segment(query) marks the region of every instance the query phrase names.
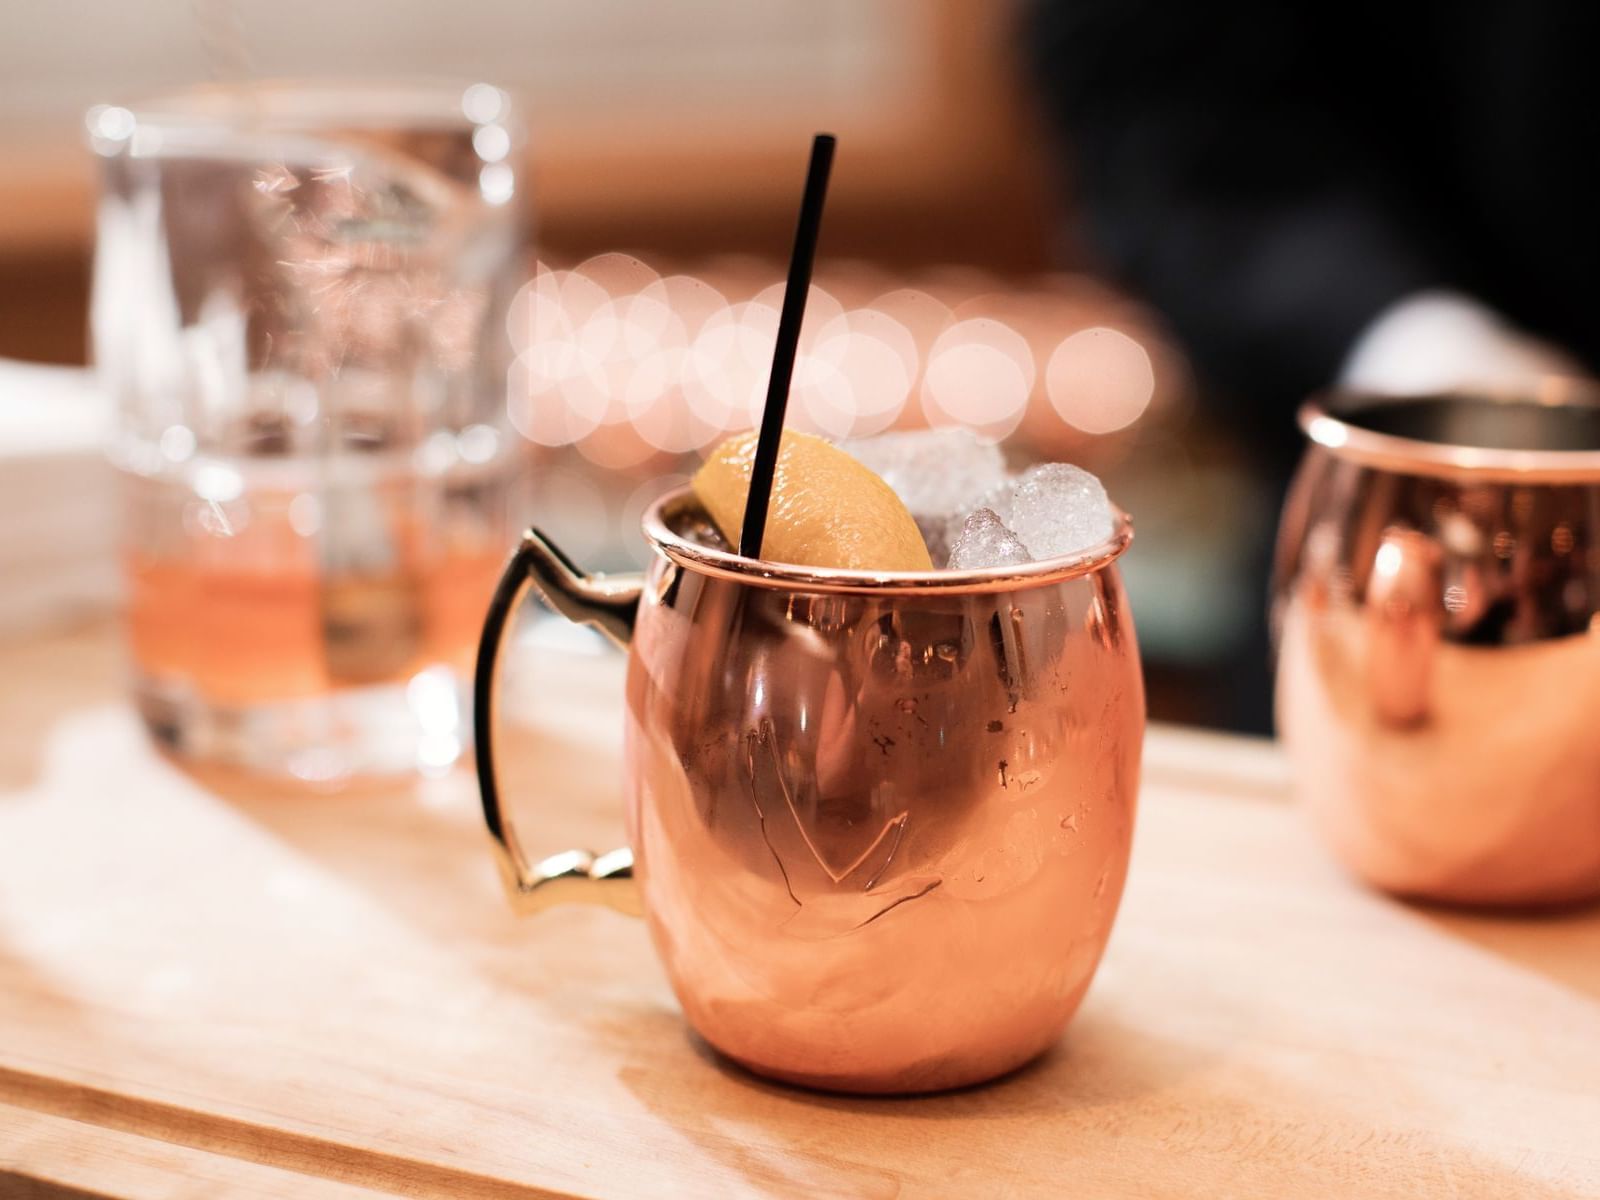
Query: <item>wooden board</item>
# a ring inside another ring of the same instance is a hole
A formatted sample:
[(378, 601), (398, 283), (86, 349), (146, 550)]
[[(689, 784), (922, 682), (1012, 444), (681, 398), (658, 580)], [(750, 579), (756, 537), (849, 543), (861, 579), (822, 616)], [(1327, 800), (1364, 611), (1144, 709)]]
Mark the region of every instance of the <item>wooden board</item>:
[[(0, 1196), (790, 1196), (1579, 1197), (1600, 1195), (1600, 911), (1521, 920), (1429, 912), (1372, 896), (1332, 868), (1283, 797), (1283, 763), (1266, 743), (1154, 730), (1129, 890), (1106, 963), (1069, 1035), (1043, 1062), (993, 1086), (919, 1100), (839, 1099), (764, 1084), (719, 1061), (686, 1035), (641, 925), (608, 911), (569, 909), (519, 923), (502, 903), (466, 776), (347, 796), (274, 793), (244, 781), (186, 775), (153, 754), (117, 693), (114, 639), (95, 629), (29, 647), (0, 648), (0, 1024)], [(510, 699), (527, 717), (515, 771), (528, 843), (609, 845), (617, 836), (616, 660), (544, 656), (520, 663)], [(534, 779), (553, 796), (535, 818)]]

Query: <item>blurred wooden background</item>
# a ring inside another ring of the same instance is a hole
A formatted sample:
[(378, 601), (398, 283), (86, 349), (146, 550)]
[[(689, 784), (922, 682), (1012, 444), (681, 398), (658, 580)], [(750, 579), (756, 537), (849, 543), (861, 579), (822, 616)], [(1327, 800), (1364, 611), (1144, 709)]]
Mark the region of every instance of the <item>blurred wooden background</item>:
[(893, 267), (959, 262), (1017, 274), (1059, 262), (1060, 200), (1012, 60), (1013, 5), (955, 0), (768, 0), (760, 5), (704, 0), (645, 7), (618, 0), (467, 0), (452, 5), (448, 24), (426, 0), (347, 0), (332, 11), (300, 0), (159, 6), (92, 0), (72, 7), (16, 6), (6, 13), (0, 45), (0, 356), (45, 362), (82, 362), (95, 182), (80, 117), (87, 106), (229, 74), (485, 78), (518, 93), (529, 124), (537, 248), (562, 261), (616, 248), (678, 260), (731, 251), (781, 258), (791, 237), (794, 199), (810, 133), (826, 127), (842, 137), (823, 256), (862, 258)]

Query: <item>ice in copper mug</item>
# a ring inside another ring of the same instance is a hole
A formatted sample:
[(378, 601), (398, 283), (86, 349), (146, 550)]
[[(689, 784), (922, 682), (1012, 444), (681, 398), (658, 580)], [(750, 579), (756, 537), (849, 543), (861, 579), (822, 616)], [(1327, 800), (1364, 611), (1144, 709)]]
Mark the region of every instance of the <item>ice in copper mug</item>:
[[(642, 523), (655, 556), (643, 576), (586, 577), (536, 530), (526, 532), (504, 574), (486, 625), (475, 686), (479, 780), (509, 893), (526, 910), (579, 900), (643, 914), (688, 1021), (713, 1047), (759, 1074), (802, 1085), (856, 1092), (920, 1092), (979, 1082), (1020, 1066), (1054, 1044), (1088, 987), (1109, 935), (1128, 865), (1145, 719), (1137, 644), (1115, 562), (1132, 536), (1122, 516), (1101, 543), (1066, 558), (950, 571), (874, 572), (757, 562), (717, 546), (694, 494), (682, 489), (655, 504)], [(492, 686), (505, 622), (531, 584), (566, 617), (591, 624), (628, 650), (624, 767), (628, 848), (599, 856), (573, 850), (532, 864), (511, 827), (494, 779)]]
[(1600, 892), (1600, 569), (1600, 401), (1580, 384), (1552, 380), (1542, 394), (1517, 397), (1333, 395), (1306, 405), (1300, 422), (1311, 444), (1287, 503), (1280, 535), (1274, 610), (1278, 638), (1277, 711), (1300, 798), (1338, 857), (1367, 881), (1390, 892), (1447, 902), (1492, 905), (1572, 903)]

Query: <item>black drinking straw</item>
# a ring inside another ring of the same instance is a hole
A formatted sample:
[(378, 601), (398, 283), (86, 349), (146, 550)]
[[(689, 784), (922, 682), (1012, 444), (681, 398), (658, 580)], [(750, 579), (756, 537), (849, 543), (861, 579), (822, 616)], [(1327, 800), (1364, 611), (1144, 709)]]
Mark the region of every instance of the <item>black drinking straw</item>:
[(823, 133), (814, 138), (777, 333), (768, 390), (755, 455), (740, 541), (740, 554), (759, 559), (796, 355), (798, 339), (808, 295), (816, 246), (836, 137)]

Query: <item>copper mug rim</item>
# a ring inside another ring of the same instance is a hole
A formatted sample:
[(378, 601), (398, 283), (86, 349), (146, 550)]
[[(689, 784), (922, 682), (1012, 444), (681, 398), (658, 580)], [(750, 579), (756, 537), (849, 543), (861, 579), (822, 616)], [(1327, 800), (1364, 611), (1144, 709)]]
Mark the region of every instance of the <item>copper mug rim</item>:
[(1429, 399), (1489, 401), (1540, 408), (1573, 407), (1600, 408), (1600, 386), (1588, 380), (1564, 376), (1548, 376), (1529, 388), (1512, 391), (1485, 389), (1459, 389), (1434, 393), (1389, 393), (1333, 388), (1310, 397), (1297, 413), (1299, 428), (1312, 443), (1342, 458), (1401, 473), (1451, 477), (1468, 477), (1483, 481), (1600, 482), (1600, 449), (1506, 449), (1440, 442), (1375, 431), (1351, 419), (1356, 413), (1385, 404)]
[(1111, 537), (1077, 553), (1020, 565), (959, 570), (901, 571), (868, 571), (816, 567), (753, 559), (695, 542), (672, 529), (669, 518), (696, 504), (689, 486), (682, 486), (662, 496), (644, 512), (642, 530), (655, 550), (686, 569), (755, 586), (819, 593), (990, 593), (1040, 586), (1094, 573), (1108, 567), (1128, 548), (1134, 536), (1129, 515), (1113, 505), (1115, 526)]

